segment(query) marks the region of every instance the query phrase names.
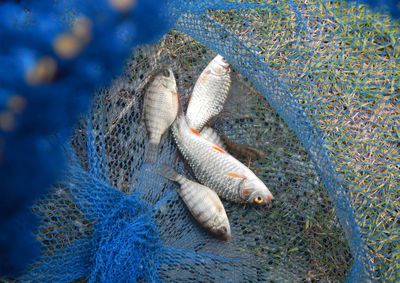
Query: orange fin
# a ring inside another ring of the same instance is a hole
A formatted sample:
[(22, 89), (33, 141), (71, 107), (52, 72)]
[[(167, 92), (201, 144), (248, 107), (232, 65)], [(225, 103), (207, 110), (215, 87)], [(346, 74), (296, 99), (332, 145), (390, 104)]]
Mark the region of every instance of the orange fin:
[(232, 172), (228, 173), (224, 175), (231, 177), (236, 178), (246, 179), (246, 176), (236, 173)]
[(200, 133), (195, 130), (196, 129), (190, 128), (191, 132), (192, 132), (197, 135), (200, 136)]
[(226, 153), (220, 146), (216, 145), (212, 146), (212, 148), (220, 152), (221, 153)]
[(220, 145), (216, 144), (214, 145), (216, 146), (221, 150), (225, 152), (225, 151)]

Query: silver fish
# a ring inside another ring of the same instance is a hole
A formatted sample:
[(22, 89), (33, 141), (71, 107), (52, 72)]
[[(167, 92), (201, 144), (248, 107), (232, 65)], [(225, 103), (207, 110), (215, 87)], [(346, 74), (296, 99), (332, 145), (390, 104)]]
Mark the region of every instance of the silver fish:
[(184, 116), (181, 111), (171, 127), (172, 132), (175, 141), (180, 151), (192, 169), (196, 177), (201, 183), (215, 191), (220, 197), (234, 202), (264, 204), (270, 203), (274, 197), (262, 181), (247, 167), (224, 150), (220, 146), (209, 141), (204, 138), (195, 130), (189, 127)]
[(187, 120), (190, 127), (198, 131), (200, 131), (206, 123), (219, 114), (222, 110), (225, 102), (228, 95), (231, 82), (231, 69), (230, 65), (221, 55), (217, 55), (207, 66), (200, 75), (196, 82), (191, 96), (189, 102), (186, 114)]
[(164, 165), (159, 170), (159, 174), (170, 180), (178, 183), (180, 187), (177, 191), (193, 216), (202, 226), (215, 235), (227, 241), (231, 239), (231, 233), (229, 221), (222, 203), (217, 194), (209, 188), (198, 183), (191, 181), (168, 166)]
[(144, 101), (144, 119), (149, 139), (146, 147), (146, 151), (144, 159), (144, 163), (154, 163), (158, 154), (158, 148), (161, 138), (164, 133), (174, 121), (177, 115), (179, 101), (176, 82), (172, 69), (164, 68), (154, 75), (145, 94)]

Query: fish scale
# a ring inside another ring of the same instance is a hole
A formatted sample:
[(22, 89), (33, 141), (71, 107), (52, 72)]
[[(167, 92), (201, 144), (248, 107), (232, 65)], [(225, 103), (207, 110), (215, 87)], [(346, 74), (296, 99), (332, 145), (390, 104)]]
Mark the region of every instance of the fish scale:
[(229, 240), (231, 236), (229, 221), (222, 203), (216, 193), (209, 188), (198, 183), (192, 181), (181, 175), (169, 166), (163, 165), (159, 171), (161, 175), (170, 180), (178, 183), (180, 187), (177, 191), (193, 216), (202, 226), (217, 236), (221, 237), (225, 240)]
[(259, 178), (248, 168), (239, 161), (215, 144), (207, 140), (187, 125), (186, 118), (180, 113), (171, 128), (174, 139), (180, 151), (191, 167), (197, 179), (203, 184), (212, 189), (222, 198), (235, 202), (252, 202), (255, 200), (248, 197), (252, 196), (258, 196), (262, 198), (264, 204), (270, 202), (273, 198), (272, 194)]
[(144, 119), (149, 139), (146, 147), (146, 151), (144, 161), (146, 163), (154, 163), (156, 159), (158, 151), (158, 145), (160, 142), (162, 136), (175, 119), (178, 111), (179, 98), (178, 97), (176, 82), (172, 70), (168, 68), (164, 68), (155, 74), (150, 82), (144, 98)]
[[(155, 96), (161, 97), (155, 92), (150, 91), (148, 102), (146, 106), (149, 111), (146, 112), (145, 118), (145, 122), (147, 126), (153, 130), (150, 131), (149, 140), (156, 143), (159, 143), (161, 136), (165, 130), (164, 129), (169, 126), (164, 126), (170, 122), (166, 119), (170, 114), (170, 110), (165, 108), (165, 106), (172, 103), (172, 98), (169, 104), (166, 98), (158, 100), (151, 98)], [(158, 112), (158, 115), (152, 115), (154, 112)]]
[(217, 55), (207, 66), (200, 75), (195, 84), (186, 113), (187, 120), (190, 127), (198, 131), (200, 131), (204, 126), (208, 122), (215, 117), (222, 111), (230, 89), (231, 81), (230, 72), (231, 74), (231, 69), (230, 65), (221, 55)]
[(231, 66), (219, 53), (206, 67), (202, 72), (196, 82), (191, 96), (189, 102), (186, 114), (187, 121), (189, 126), (202, 134), (207, 139), (219, 145), (224, 149), (228, 149), (241, 155), (248, 158), (265, 158), (264, 152), (256, 148), (246, 145), (237, 144), (229, 141), (226, 137), (221, 137), (210, 127), (206, 125), (222, 111), (230, 90), (231, 84)]

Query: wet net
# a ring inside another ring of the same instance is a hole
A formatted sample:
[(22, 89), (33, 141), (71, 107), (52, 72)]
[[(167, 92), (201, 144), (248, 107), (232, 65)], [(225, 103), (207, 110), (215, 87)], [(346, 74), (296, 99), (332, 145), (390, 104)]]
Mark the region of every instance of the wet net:
[[(372, 12), (368, 7), (357, 3), (316, 1), (247, 3), (218, 1), (211, 3), (190, 2), (169, 4), (170, 17), (177, 20), (175, 27), (157, 42), (136, 47), (127, 61), (124, 72), (109, 85), (96, 92), (89, 113), (82, 117), (66, 150), (69, 162), (65, 175), (47, 196), (41, 199), (33, 208), (42, 221), (36, 236), (42, 243), (42, 256), (28, 270), (22, 280), (61, 281), (88, 280), (92, 282), (130, 281), (135, 282), (163, 281), (184, 282), (194, 281), (227, 282), (316, 282), (366, 282), (378, 278), (394, 281), (400, 278), (399, 253), (399, 105), (399, 25), (387, 15)], [(143, 164), (147, 138), (142, 115), (144, 94), (150, 75), (163, 66), (170, 66), (175, 74), (184, 111), (197, 78), (208, 63), (218, 53), (225, 57), (233, 67), (231, 90), (223, 112), (212, 126), (232, 141), (263, 149), (267, 158), (252, 161), (250, 167), (272, 191), (275, 199), (270, 207), (259, 207), (223, 201), (232, 228), (232, 241), (224, 242), (216, 239), (199, 226), (175, 191), (177, 185), (158, 175), (156, 170), (164, 163), (169, 164), (188, 177), (194, 179), (181, 158), (169, 133), (165, 134), (160, 143), (158, 161), (153, 165)]]

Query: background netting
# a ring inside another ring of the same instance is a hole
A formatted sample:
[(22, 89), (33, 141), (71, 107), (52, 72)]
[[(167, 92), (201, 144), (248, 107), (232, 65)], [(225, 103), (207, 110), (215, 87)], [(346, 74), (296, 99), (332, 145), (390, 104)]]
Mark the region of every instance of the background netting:
[[(399, 154), (400, 32), (398, 24), (388, 16), (372, 12), (360, 3), (313, 1), (247, 3), (218, 1), (211, 3), (188, 2), (169, 5), (171, 18), (180, 18), (173, 29), (156, 43), (135, 48), (122, 75), (95, 95), (90, 113), (84, 116), (74, 132), (71, 146), (66, 150), (70, 163), (64, 179), (54, 186), (54, 191), (33, 207), (42, 220), (36, 237), (42, 242), (42, 258), (29, 267), (22, 279), (44, 281), (70, 281), (87, 278), (91, 281), (241, 281), (367, 281), (373, 277), (395, 281), (400, 278), (399, 255), (399, 191), (400, 179)], [(264, 160), (252, 160), (251, 168), (267, 184), (276, 198), (271, 207), (264, 208), (224, 202), (232, 230), (232, 242), (223, 242), (215, 239), (202, 229), (191, 216), (173, 188), (177, 186), (156, 174), (157, 168), (163, 163), (171, 164), (181, 172), (190, 177), (169, 135), (164, 136), (161, 143), (158, 162), (153, 166), (142, 164), (147, 138), (141, 113), (144, 91), (150, 74), (164, 65), (170, 66), (176, 75), (181, 102), (186, 110), (187, 101), (198, 75), (217, 53), (223, 55), (234, 67), (232, 88), (224, 111), (214, 125), (216, 129), (234, 141), (262, 148), (267, 156)]]

